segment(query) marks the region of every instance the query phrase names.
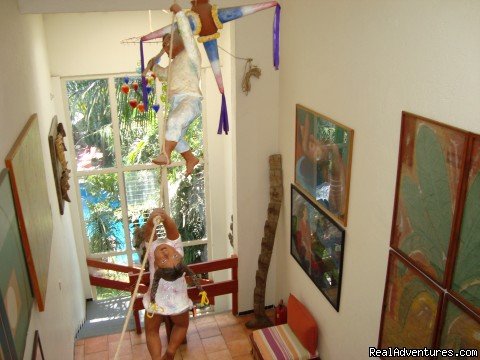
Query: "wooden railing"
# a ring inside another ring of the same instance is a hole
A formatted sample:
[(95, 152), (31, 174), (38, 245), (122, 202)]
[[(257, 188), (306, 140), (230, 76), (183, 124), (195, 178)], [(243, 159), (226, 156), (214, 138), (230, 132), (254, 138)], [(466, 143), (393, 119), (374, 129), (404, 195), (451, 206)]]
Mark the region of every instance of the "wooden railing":
[[(214, 304), (214, 297), (222, 295), (232, 294), (232, 314), (238, 315), (238, 257), (233, 256), (229, 258), (200, 263), (192, 264), (188, 265), (192, 271), (198, 274), (231, 269), (231, 279), (218, 282), (213, 282), (209, 280), (202, 280), (202, 286), (207, 293), (211, 303)], [(140, 272), (140, 268), (109, 263), (94, 259), (87, 258), (87, 267), (114, 271), (128, 274), (129, 278), (128, 282), (118, 280), (114, 280), (91, 274), (90, 275), (90, 285), (97, 286), (132, 292), (133, 291)], [(144, 307), (140, 297), (135, 300), (134, 310), (135, 320), (137, 328), (137, 332), (139, 332), (139, 324), (138, 311)], [(140, 294), (145, 293), (149, 285), (150, 276), (148, 272), (144, 272), (139, 289)], [(188, 296), (195, 302), (199, 302), (198, 290), (194, 287), (188, 289)]]
[[(130, 273), (140, 273), (140, 268), (129, 266), (121, 265), (110, 263), (95, 259), (87, 258), (87, 267), (105, 270), (109, 270), (117, 272), (129, 274)], [(89, 275), (91, 285), (119, 290), (126, 291), (130, 292), (131, 288), (131, 283), (118, 280), (114, 280), (92, 274)]]

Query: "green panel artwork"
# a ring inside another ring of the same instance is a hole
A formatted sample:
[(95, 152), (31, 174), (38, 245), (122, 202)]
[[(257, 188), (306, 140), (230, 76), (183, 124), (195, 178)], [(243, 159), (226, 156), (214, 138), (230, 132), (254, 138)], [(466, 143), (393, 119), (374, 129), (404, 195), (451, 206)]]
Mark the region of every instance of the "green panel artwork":
[(436, 320), (439, 309), (440, 295), (439, 291), (433, 288), (431, 284), (411, 270), (409, 265), (400, 260), (400, 257), (391, 251), (389, 266), (389, 275), (386, 290), (384, 308), (383, 326), (381, 330), (381, 339), (379, 347), (383, 349), (391, 348), (432, 348), (434, 337), (434, 333)]
[(480, 322), (469, 311), (462, 307), (457, 305), (454, 301), (449, 300), (446, 305), (446, 311), (444, 323), (442, 329), (439, 348), (444, 349), (452, 349), (456, 352), (463, 350), (471, 351), (471, 357), (464, 356), (439, 357), (439, 359), (468, 359), (466, 358), (477, 359), (480, 357), (474, 355), (475, 349), (480, 354), (480, 341), (479, 337), (480, 331)]
[[(7, 359), (23, 359), (24, 351), (26, 345), (27, 335), (33, 301), (32, 293), (17, 220), (9, 177), (7, 170), (1, 170), (0, 175), (0, 227), (2, 231), (0, 237), (0, 261), (1, 265), (0, 278), (0, 346), (3, 350)], [(9, 346), (8, 341), (14, 342)]]
[(459, 246), (453, 278), (452, 289), (461, 295), (464, 299), (473, 304), (476, 309), (480, 311), (480, 268), (479, 264), (480, 254), (480, 137), (477, 137), (473, 144), (471, 163), (468, 180), (468, 186), (462, 221)]
[(415, 265), (440, 284), (444, 284), (444, 275), (458, 193), (460, 189), (460, 175), (465, 153), (466, 135), (462, 132), (430, 122), (406, 115), (404, 118), (401, 143), (400, 166), (397, 193), (397, 206), (392, 235), (392, 247), (399, 250), (413, 261)]

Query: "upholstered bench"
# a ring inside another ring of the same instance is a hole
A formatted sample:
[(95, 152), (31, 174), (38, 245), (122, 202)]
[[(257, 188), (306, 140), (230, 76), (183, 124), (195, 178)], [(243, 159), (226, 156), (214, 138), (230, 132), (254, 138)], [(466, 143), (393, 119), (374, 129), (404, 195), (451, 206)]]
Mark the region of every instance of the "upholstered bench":
[(298, 360), (319, 359), (317, 349), (318, 330), (315, 320), (308, 310), (294, 295), (290, 295), (288, 302), (287, 324), (279, 325), (257, 330), (252, 333), (250, 337), (252, 344), (252, 352), (256, 360)]

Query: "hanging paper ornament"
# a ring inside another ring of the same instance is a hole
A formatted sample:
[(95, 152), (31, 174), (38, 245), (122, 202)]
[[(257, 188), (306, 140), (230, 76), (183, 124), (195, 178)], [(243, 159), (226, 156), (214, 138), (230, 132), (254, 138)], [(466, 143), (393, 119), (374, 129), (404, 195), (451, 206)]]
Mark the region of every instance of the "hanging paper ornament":
[(160, 105), (159, 104), (155, 104), (153, 105), (152, 106), (152, 107), (156, 114), (159, 110), (160, 108)]
[(137, 99), (133, 98), (132, 97), (129, 101), (129, 103), (132, 108), (136, 108), (138, 103)]
[(125, 79), (124, 80), (125, 84), (128, 84), (130, 80), (128, 76), (127, 76), (123, 78)]
[(147, 82), (150, 86), (153, 86), (154, 84), (155, 79), (152, 74), (152, 77), (148, 77)]
[(150, 86), (146, 86), (147, 95), (148, 93), (149, 95), (152, 91), (152, 87)]
[(121, 87), (121, 91), (125, 94), (128, 94), (130, 89), (128, 85), (127, 84), (123, 84)]
[(137, 110), (143, 113), (145, 111), (145, 107), (143, 103), (141, 101), (137, 106)]
[(132, 88), (136, 91), (137, 91), (139, 86), (137, 82), (133, 82), (132, 84)]

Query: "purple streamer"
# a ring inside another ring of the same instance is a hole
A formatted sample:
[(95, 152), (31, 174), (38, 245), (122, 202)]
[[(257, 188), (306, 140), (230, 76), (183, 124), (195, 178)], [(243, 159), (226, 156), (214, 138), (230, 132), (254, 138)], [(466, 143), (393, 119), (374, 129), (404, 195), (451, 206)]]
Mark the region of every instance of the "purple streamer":
[(217, 134), (222, 134), (222, 130), (226, 132), (224, 133), (228, 135), (229, 128), (228, 117), (226, 102), (225, 96), (222, 92), (222, 100), (221, 111), (218, 129)]
[(144, 59), (143, 44), (143, 40), (140, 40), (140, 52), (141, 62), (142, 82), (142, 91), (144, 107), (146, 112), (148, 109), (148, 102), (147, 83), (146, 78), (143, 76), (144, 68), (145, 70)]
[(281, 7), (278, 3), (276, 6), (274, 19), (273, 30), (273, 46), (274, 66), (277, 71), (279, 68), (279, 41), (280, 21), (280, 17)]

